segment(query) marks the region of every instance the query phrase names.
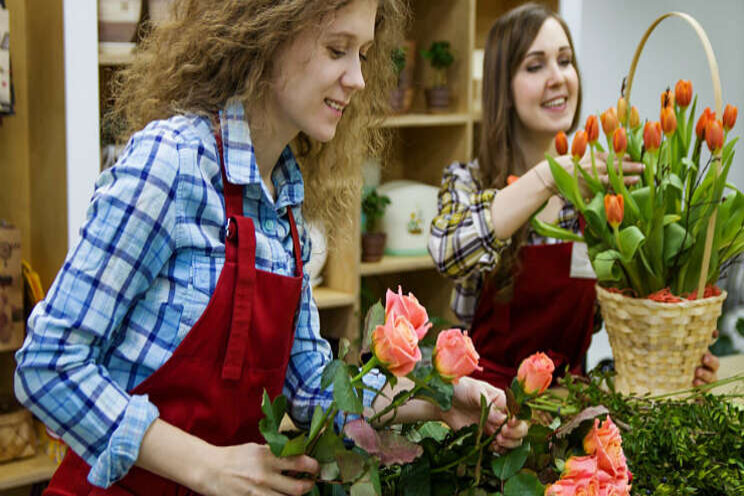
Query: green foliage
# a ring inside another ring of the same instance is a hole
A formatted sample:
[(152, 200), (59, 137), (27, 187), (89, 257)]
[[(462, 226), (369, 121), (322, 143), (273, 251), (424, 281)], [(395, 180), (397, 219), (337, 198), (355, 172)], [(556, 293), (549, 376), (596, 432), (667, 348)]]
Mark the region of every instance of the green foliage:
[(371, 233), (376, 231), (378, 221), (384, 216), (385, 210), (390, 203), (390, 198), (386, 195), (380, 195), (375, 188), (371, 188), (364, 193), (362, 197), (362, 211), (365, 217), (365, 232)]
[(406, 65), (406, 47), (397, 47), (392, 50), (391, 54), (391, 58), (396, 76), (400, 75), (404, 69)]
[(446, 71), (454, 61), (454, 56), (451, 51), (449, 41), (433, 41), (428, 50), (421, 50), (421, 55), (429, 61), (436, 74), (436, 79), (434, 82), (434, 86), (446, 86)]

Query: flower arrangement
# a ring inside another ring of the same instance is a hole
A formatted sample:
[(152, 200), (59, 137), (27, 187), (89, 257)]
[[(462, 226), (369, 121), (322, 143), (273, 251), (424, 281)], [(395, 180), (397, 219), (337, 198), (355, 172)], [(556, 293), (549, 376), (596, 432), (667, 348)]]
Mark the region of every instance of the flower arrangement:
[[(690, 81), (679, 80), (673, 93), (669, 88), (661, 94), (660, 120), (641, 123), (636, 107), (628, 108), (624, 97), (598, 117), (590, 114), (584, 129), (576, 133), (571, 146), (574, 174), (570, 174), (551, 157), (547, 156), (558, 190), (577, 208), (587, 223), (582, 236), (533, 219), (532, 224), (539, 233), (566, 240), (585, 241), (600, 285), (632, 295), (663, 302), (674, 302), (719, 294), (713, 287), (723, 269), (744, 250), (744, 195), (726, 180), (733, 160), (736, 138), (729, 140), (729, 132), (736, 122), (737, 108), (728, 104), (720, 119), (707, 107), (695, 123), (696, 102)], [(607, 170), (610, 185), (601, 184), (595, 162), (595, 152), (603, 149), (599, 142), (600, 122), (607, 141)], [(622, 164), (626, 160), (643, 163), (645, 168), (637, 184), (629, 187), (625, 185)], [(709, 267), (703, 275), (707, 229), (711, 218), (716, 219)], [(566, 135), (560, 132), (554, 143), (559, 154), (569, 152)], [(591, 155), (592, 171), (586, 171), (578, 165), (588, 146)], [(698, 295), (696, 289), (701, 278), (709, 286), (703, 295)], [(589, 198), (585, 199), (579, 186), (579, 174), (588, 189)]]

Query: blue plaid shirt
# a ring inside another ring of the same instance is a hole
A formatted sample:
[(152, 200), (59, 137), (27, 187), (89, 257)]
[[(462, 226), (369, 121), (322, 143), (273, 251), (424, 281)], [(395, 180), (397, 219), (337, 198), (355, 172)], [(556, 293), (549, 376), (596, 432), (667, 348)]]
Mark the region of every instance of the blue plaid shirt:
[[(92, 467), (87, 480), (104, 488), (124, 476), (136, 460), (142, 438), (159, 411), (146, 397), (127, 393), (164, 364), (202, 314), (216, 286), (225, 259), (224, 245), (221, 239), (225, 217), (218, 151), (209, 119), (188, 114), (152, 123), (132, 137), (118, 163), (99, 177), (79, 242), (70, 253), (44, 301), (37, 305), (28, 322), (28, 337), (16, 355), (15, 391), (19, 399)], [(303, 264), (308, 262), (311, 251), (309, 236), (300, 210), (304, 195), (303, 178), (289, 146), (284, 150), (271, 175), (277, 195), (275, 202), (262, 182), (255, 158), (248, 125), (242, 105), (232, 101), (220, 115), (227, 176), (231, 183), (244, 185), (244, 212), (256, 225), (256, 268), (284, 275), (294, 274), (293, 247), (287, 209), (292, 208), (300, 236)], [(332, 392), (320, 390), (320, 374), (332, 356), (329, 344), (319, 336), (319, 315), (305, 270), (294, 341), (284, 387), (293, 420), (300, 425), (308, 425), (315, 405), (329, 406)], [(364, 382), (378, 390), (385, 378), (371, 373)], [(365, 390), (365, 405), (369, 405), (373, 396)]]

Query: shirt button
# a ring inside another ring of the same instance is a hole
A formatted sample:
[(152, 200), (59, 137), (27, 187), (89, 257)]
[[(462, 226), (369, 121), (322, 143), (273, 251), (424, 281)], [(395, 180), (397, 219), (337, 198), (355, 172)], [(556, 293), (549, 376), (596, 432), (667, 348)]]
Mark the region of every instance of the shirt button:
[(264, 222), (264, 229), (267, 231), (273, 231), (275, 226), (274, 221), (269, 219)]

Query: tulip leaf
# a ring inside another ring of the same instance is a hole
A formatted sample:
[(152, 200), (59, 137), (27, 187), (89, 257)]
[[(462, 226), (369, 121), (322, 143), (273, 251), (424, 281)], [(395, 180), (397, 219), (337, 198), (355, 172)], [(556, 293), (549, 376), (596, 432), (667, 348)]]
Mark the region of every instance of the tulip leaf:
[(643, 133), (643, 126), (640, 126), (634, 130), (633, 130), (628, 133), (628, 144), (627, 151), (630, 157), (633, 162), (639, 162), (641, 161), (643, 141), (642, 137)]
[(545, 489), (535, 474), (525, 472), (521, 472), (509, 479), (506, 483), (504, 489), (504, 496), (543, 496)]
[(619, 234), (620, 252), (622, 254), (623, 260), (628, 261), (632, 259), (638, 249), (645, 240), (645, 237), (638, 227), (634, 226), (630, 226), (621, 230)]
[(670, 215), (665, 215), (663, 219), (663, 225), (666, 226), (672, 223), (679, 222), (677, 221), (681, 220), (681, 216), (677, 214), (668, 214)]
[(361, 414), (363, 411), (363, 406), (361, 401), (354, 388), (352, 387), (350, 378), (346, 368), (342, 366), (337, 368), (334, 378), (333, 385), (334, 386), (333, 395), (335, 402), (340, 410), (350, 413)]
[(574, 177), (565, 170), (553, 157), (546, 155), (554, 181), (558, 190), (563, 197), (567, 199), (581, 210), (583, 205), (583, 201), (580, 194), (579, 195), (578, 185)]
[(623, 274), (622, 269), (617, 262), (619, 262), (621, 258), (621, 254), (615, 250), (605, 250), (597, 255), (592, 261), (592, 265), (599, 281), (614, 282), (621, 281), (623, 278)]
[(539, 235), (568, 241), (573, 241), (582, 242), (584, 241), (583, 237), (572, 231), (541, 221), (533, 216), (530, 221), (533, 228)]
[[(611, 234), (609, 229), (608, 229), (604, 204), (603, 195), (597, 194), (588, 204), (583, 214), (589, 229), (592, 232), (603, 241), (607, 242), (611, 242)], [(586, 231), (584, 236), (586, 239)], [(588, 242), (591, 240), (585, 240)]]
[(530, 453), (530, 443), (525, 441), (522, 445), (497, 458), (492, 461), (492, 468), (494, 475), (503, 481), (505, 481), (515, 475), (524, 465)]
[(600, 193), (604, 193), (604, 188), (600, 181), (596, 179), (586, 171), (585, 171), (583, 167), (578, 167), (578, 169), (581, 174), (583, 179), (587, 184), (592, 192), (595, 194)]

